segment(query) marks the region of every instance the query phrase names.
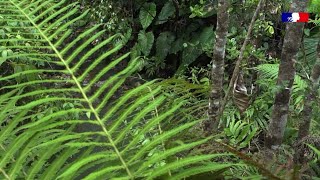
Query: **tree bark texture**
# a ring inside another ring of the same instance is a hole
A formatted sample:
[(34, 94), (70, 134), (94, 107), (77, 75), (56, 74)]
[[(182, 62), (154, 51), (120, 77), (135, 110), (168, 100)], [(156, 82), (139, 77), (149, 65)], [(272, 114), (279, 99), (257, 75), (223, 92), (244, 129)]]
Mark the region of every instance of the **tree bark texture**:
[(229, 15), (228, 11), (229, 5), (229, 0), (218, 0), (218, 12), (216, 32), (216, 40), (213, 53), (212, 65), (211, 78), (211, 91), (209, 96), (209, 100), (208, 121), (205, 122), (204, 127), (207, 132), (211, 132), (218, 124), (219, 120), (216, 118), (220, 107), (221, 101), (223, 97), (223, 91), (224, 69), (224, 65), (225, 51), (228, 31), (229, 21)]
[(296, 149), (295, 158), (295, 162), (304, 163), (305, 158), (304, 157), (304, 146), (305, 145), (301, 144), (305, 138), (309, 135), (309, 131), (312, 118), (313, 110), (313, 106), (315, 102), (316, 98), (317, 90), (319, 86), (320, 76), (320, 42), (318, 42), (317, 51), (317, 59), (314, 66), (313, 67), (311, 77), (311, 88), (308, 88), (307, 91), (305, 99), (304, 109), (303, 109), (300, 123), (299, 127), (298, 138), (298, 148)]
[[(299, 50), (301, 43), (303, 32), (304, 23), (288, 23), (286, 27), (286, 35), (285, 35), (282, 49), (281, 58), (277, 82), (278, 90), (276, 94), (272, 114), (272, 118), (269, 125), (269, 129), (267, 134), (265, 143), (267, 148), (273, 149), (277, 149), (279, 145), (281, 145), (283, 138), (288, 116), (291, 91), (294, 80), (295, 72), (295, 63), (297, 58), (297, 54)], [(302, 1), (300, 0), (293, 0), (291, 5), (290, 12), (305, 12), (308, 2), (307, 0)]]

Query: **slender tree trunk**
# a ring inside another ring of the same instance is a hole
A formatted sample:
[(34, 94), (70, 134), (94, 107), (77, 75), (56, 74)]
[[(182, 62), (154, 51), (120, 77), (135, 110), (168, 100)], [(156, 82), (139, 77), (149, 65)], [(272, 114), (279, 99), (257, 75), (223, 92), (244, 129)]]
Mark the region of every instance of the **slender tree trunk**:
[(222, 115), (226, 105), (228, 101), (229, 95), (230, 95), (232, 91), (231, 90), (234, 86), (235, 83), (238, 78), (240, 70), (240, 66), (243, 60), (243, 57), (245, 49), (250, 39), (251, 34), (253, 29), (254, 24), (257, 18), (261, 8), (264, 1), (265, 0), (260, 0), (258, 4), (254, 14), (251, 20), (246, 37), (240, 51), (239, 57), (237, 61), (227, 90), (225, 95), (221, 103), (220, 108), (216, 117), (217, 120), (219, 120)]
[(223, 95), (223, 91), (224, 69), (225, 48), (226, 46), (227, 37), (229, 22), (229, 15), (228, 11), (229, 5), (229, 0), (218, 0), (218, 12), (216, 32), (216, 40), (213, 53), (212, 67), (211, 76), (211, 90), (209, 100), (209, 108), (208, 112), (209, 120), (204, 123), (204, 129), (208, 132), (212, 132), (214, 128), (218, 125), (220, 119), (216, 119)]
[[(284, 40), (282, 51), (278, 77), (277, 84), (279, 89), (276, 94), (274, 104), (271, 121), (269, 125), (269, 129), (267, 134), (265, 143), (267, 148), (273, 149), (277, 149), (279, 145), (281, 145), (283, 138), (288, 116), (291, 91), (294, 79), (295, 73), (295, 63), (297, 58), (297, 54), (299, 50), (301, 43), (303, 32), (304, 23), (288, 23), (286, 27), (286, 34)], [(308, 0), (293, 0), (291, 5), (290, 12), (304, 12), (307, 6)]]
[(313, 67), (311, 77), (311, 83), (312, 83), (310, 88), (308, 88), (306, 95), (304, 109), (303, 109), (299, 128), (298, 137), (298, 146), (296, 150), (295, 157), (295, 162), (298, 162), (303, 163), (305, 159), (304, 156), (304, 151), (303, 153), (304, 148), (303, 144), (301, 144), (305, 138), (309, 135), (309, 131), (313, 112), (313, 108), (312, 107), (315, 102), (317, 90), (319, 86), (320, 78), (320, 43), (319, 41), (317, 48), (317, 59), (314, 66)]

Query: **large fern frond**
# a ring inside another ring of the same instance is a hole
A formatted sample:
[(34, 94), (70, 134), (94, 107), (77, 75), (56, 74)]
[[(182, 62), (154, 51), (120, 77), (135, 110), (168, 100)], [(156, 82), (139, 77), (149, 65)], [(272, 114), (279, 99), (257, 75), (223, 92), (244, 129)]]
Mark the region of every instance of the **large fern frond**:
[[(167, 142), (171, 141), (180, 133), (195, 126), (199, 121), (193, 120), (161, 131), (161, 124), (177, 121), (175, 115), (185, 103), (182, 98), (168, 104), (166, 95), (162, 93), (161, 86), (150, 88), (154, 82), (146, 83), (125, 93), (119, 90), (127, 77), (135, 71), (138, 65), (137, 60), (131, 61), (125, 69), (118, 71), (114, 71), (114, 67), (126, 59), (130, 54), (114, 54), (123, 46), (120, 35), (115, 35), (105, 39), (101, 38), (106, 32), (97, 25), (75, 35), (72, 28), (88, 12), (79, 13), (77, 4), (66, 4), (64, 0), (57, 3), (52, 0), (1, 0), (0, 5), (0, 25), (5, 33), (0, 41), (2, 47), (1, 69), (7, 70), (0, 76), (0, 179), (110, 179), (114, 178), (121, 179), (147, 178), (152, 179), (166, 174), (174, 179), (179, 179), (203, 172), (222, 170), (232, 166), (232, 164), (212, 164), (203, 167), (204, 162), (211, 162), (214, 158), (230, 155), (226, 154), (218, 154), (181, 157), (177, 159), (174, 155), (184, 152), (208, 141), (209, 139), (200, 139), (194, 142), (176, 143), (172, 146), (166, 147)], [(98, 39), (102, 40), (97, 45), (92, 44)], [(186, 117), (178, 116), (180, 122)], [(106, 65), (111, 58), (115, 59)]]

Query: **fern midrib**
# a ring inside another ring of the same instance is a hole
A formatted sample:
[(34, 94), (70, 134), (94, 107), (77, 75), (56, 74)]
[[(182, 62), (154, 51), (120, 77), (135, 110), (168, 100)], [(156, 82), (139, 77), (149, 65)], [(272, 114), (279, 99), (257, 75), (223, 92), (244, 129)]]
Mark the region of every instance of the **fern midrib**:
[(21, 13), (25, 16), (28, 20), (37, 30), (40, 34), (47, 42), (52, 48), (58, 57), (72, 77), (72, 78), (76, 84), (80, 91), (83, 97), (88, 104), (96, 119), (101, 127), (103, 131), (107, 137), (110, 143), (114, 149), (121, 162), (125, 168), (130, 178), (133, 179), (133, 176), (126, 163), (121, 155), (112, 138), (108, 131), (101, 120), (97, 112), (90, 101), (89, 100), (85, 92), (72, 71), (69, 66), (61, 55), (59, 51), (57, 50), (53, 44), (49, 39), (42, 31), (37, 25), (17, 4), (11, 0), (10, 1), (19, 11)]

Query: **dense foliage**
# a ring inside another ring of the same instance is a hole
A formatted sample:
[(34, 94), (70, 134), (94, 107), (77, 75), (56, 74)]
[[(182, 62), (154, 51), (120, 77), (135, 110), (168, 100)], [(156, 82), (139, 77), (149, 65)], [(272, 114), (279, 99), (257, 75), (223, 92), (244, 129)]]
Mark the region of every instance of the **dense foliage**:
[[(308, 5), (311, 20), (304, 27), (302, 44), (297, 55), (296, 70), (290, 99), (288, 119), (282, 144), (276, 151), (271, 151), (264, 146), (276, 94), (282, 87), (277, 84), (282, 50), (286, 31), (285, 24), (279, 21), (281, 12), (288, 11), (291, 1), (265, 1), (253, 25), (250, 42), (241, 49), (249, 30), (248, 26), (258, 3), (258, 0), (238, 1), (230, 0), (229, 14), (230, 18), (226, 44), (223, 89), (226, 93), (238, 56), (242, 54), (241, 72), (233, 89), (232, 100), (228, 100), (220, 118), (218, 130), (209, 134), (203, 130), (203, 123), (207, 118), (209, 94), (211, 90), (210, 72), (214, 64), (213, 53), (216, 42), (216, 36), (218, 0), (165, 0), (161, 1), (123, 0), (103, 0), (99, 1), (81, 0), (66, 1), (44, 0), (1, 0), (0, 6), (0, 179), (189, 179), (317, 179), (320, 175), (320, 153), (319, 82), (313, 79), (318, 64), (320, 72), (320, 51), (319, 20), (320, 0), (311, 0)], [(305, 109), (312, 104), (310, 132), (305, 138), (299, 139), (300, 122), (305, 116)], [(305, 158), (304, 162), (297, 162), (294, 155), (302, 151)], [(238, 85), (245, 88), (245, 93), (237, 91)]]

